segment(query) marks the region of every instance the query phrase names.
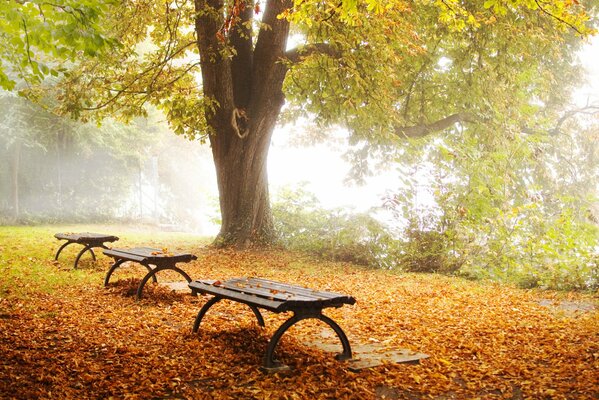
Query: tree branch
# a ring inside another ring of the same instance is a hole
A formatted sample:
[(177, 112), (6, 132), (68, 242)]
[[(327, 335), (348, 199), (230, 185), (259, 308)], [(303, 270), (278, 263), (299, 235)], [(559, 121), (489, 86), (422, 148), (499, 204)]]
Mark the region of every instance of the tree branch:
[(218, 126), (217, 122), (219, 119), (216, 115), (220, 115), (220, 120), (224, 120), (225, 116), (228, 116), (235, 107), (232, 80), (231, 63), (228, 57), (223, 56), (225, 48), (225, 41), (221, 31), (224, 21), (224, 0), (194, 0), (196, 13), (195, 28), (201, 61), (202, 87), (205, 97), (214, 99), (219, 106), (214, 115), (206, 115), (214, 126)]
[(599, 113), (599, 105), (588, 105), (583, 107), (578, 108), (567, 111), (558, 119), (556, 125), (552, 128), (548, 130), (542, 129), (538, 129), (527, 126), (521, 126), (521, 132), (532, 135), (537, 134), (544, 134), (555, 135), (560, 133), (562, 125), (569, 119), (579, 114), (595, 115)]
[(545, 8), (543, 6), (539, 0), (535, 0), (535, 2), (541, 11), (550, 17), (555, 19), (556, 20), (572, 29), (579, 34), (583, 34), (577, 27), (556, 15), (552, 13)]
[(328, 55), (333, 58), (342, 58), (342, 52), (336, 49), (328, 43), (317, 43), (304, 46), (298, 47), (288, 50), (285, 54), (285, 58), (292, 63), (299, 63), (302, 59), (314, 54), (324, 54)]
[[(107, 90), (115, 94), (103, 102), (94, 106), (88, 107), (84, 107), (81, 109), (88, 111), (98, 110), (106, 107), (115, 102), (124, 95), (131, 94), (146, 94), (156, 90), (153, 86), (161, 72), (164, 68), (166, 64), (182, 53), (188, 48), (195, 44), (195, 42), (191, 42), (182, 46), (178, 49), (167, 56), (165, 55), (157, 64), (152, 64), (138, 74), (129, 82), (119, 89), (107, 88)], [(146, 77), (151, 75), (150, 84), (145, 84), (146, 88), (143, 90), (136, 90), (130, 89), (138, 85)], [(183, 76), (181, 73), (178, 78), (166, 84), (161, 86), (160, 90), (165, 87), (172, 84)], [(187, 66), (185, 73), (196, 67), (198, 63), (194, 63)], [(149, 90), (151, 86), (153, 90)]]
[(250, 100), (251, 88), (251, 80), (253, 65), (253, 51), (251, 22), (254, 16), (253, 6), (251, 1), (241, 0), (241, 9), (238, 16), (239, 20), (231, 28), (229, 39), (231, 44), (235, 50), (235, 54), (232, 59), (231, 63), (233, 83), (235, 106), (239, 108), (246, 108)]
[(286, 18), (279, 18), (280, 14), (293, 6), (293, 0), (269, 0), (266, 4), (262, 20), (262, 26), (258, 35), (254, 52), (254, 67), (252, 71), (252, 98), (250, 108), (257, 107), (281, 107), (285, 99), (281, 90), (287, 69), (280, 61), (284, 57), (290, 24)]
[[(460, 112), (448, 116), (428, 124), (424, 124), (409, 126), (396, 127), (394, 133), (398, 136), (405, 138), (421, 138), (448, 128), (457, 123), (474, 122), (481, 120), (468, 112)], [(540, 129), (536, 129), (526, 126), (521, 127), (521, 133), (532, 134), (558, 134), (563, 124), (569, 119), (579, 114), (585, 114), (592, 115), (599, 114), (599, 106), (595, 105), (587, 105), (587, 106), (571, 110), (564, 113), (558, 120), (555, 127), (548, 130)]]
[(449, 116), (428, 124), (423, 124), (412, 126), (395, 127), (395, 134), (401, 137), (408, 138), (421, 138), (433, 133), (446, 129), (457, 123), (470, 122), (476, 121), (476, 118), (471, 114), (467, 112), (462, 112), (460, 113), (456, 113)]
[(279, 58), (283, 55), (286, 45), (289, 26), (289, 22), (284, 18), (278, 18), (281, 13), (293, 5), (292, 0), (269, 0), (266, 4), (262, 20), (262, 26), (258, 35), (255, 48), (254, 55), (258, 62), (268, 68), (271, 63), (277, 62)]

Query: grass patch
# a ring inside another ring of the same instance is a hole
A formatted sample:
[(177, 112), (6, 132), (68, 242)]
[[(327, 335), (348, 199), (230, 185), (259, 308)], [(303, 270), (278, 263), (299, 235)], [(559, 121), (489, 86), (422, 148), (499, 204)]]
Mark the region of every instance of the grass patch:
[(93, 261), (89, 253), (84, 254), (79, 263), (79, 269), (73, 269), (74, 259), (83, 246), (75, 244), (67, 246), (60, 255), (59, 260), (54, 262), (55, 253), (63, 242), (53, 238), (56, 232), (97, 232), (118, 235), (120, 240), (111, 244), (115, 247), (123, 247), (146, 246), (162, 248), (167, 246), (173, 251), (197, 248), (210, 242), (209, 238), (178, 232), (159, 232), (149, 227), (140, 226), (136, 227), (113, 225), (61, 225), (57, 226), (0, 226), (0, 297), (26, 298), (37, 292), (46, 293), (53, 293), (65, 287), (92, 285), (97, 286), (102, 284), (104, 275), (111, 264), (112, 259), (103, 256), (100, 249), (94, 249), (98, 261)]

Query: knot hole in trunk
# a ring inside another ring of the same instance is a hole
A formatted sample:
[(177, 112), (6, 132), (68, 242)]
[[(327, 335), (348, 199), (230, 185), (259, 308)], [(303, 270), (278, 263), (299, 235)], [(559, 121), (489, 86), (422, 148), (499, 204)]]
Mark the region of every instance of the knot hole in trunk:
[(232, 112), (231, 121), (231, 125), (239, 138), (244, 139), (249, 133), (249, 119), (245, 110), (238, 108), (234, 108)]

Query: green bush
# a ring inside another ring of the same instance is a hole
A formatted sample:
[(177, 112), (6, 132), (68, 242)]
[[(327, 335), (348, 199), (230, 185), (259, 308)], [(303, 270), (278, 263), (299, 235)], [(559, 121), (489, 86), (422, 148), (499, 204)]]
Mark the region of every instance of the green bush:
[(409, 218), (408, 226), (400, 232), (394, 232), (370, 213), (354, 213), (346, 209), (324, 210), (314, 195), (301, 189), (295, 190), (282, 190), (272, 207), (276, 226), (282, 244), (289, 249), (308, 252), (323, 258), (379, 268), (396, 269), (409, 272), (455, 274), (471, 279), (488, 279), (513, 283), (521, 287), (566, 290), (592, 290), (599, 287), (599, 257), (595, 248), (599, 230), (596, 225), (584, 222), (572, 215), (572, 208), (565, 207), (552, 218), (541, 208), (530, 204), (519, 207), (512, 207), (504, 211), (499, 208), (489, 208), (485, 218), (471, 219), (463, 209), (429, 220), (422, 216)]
[(450, 231), (440, 232), (432, 230), (428, 231), (420, 229), (413, 223), (405, 231), (405, 240), (402, 246), (402, 253), (399, 262), (402, 270), (410, 272), (441, 273), (449, 274), (458, 271), (463, 262), (454, 250), (455, 244)]
[(347, 210), (339, 208), (332, 210), (323, 209), (314, 195), (300, 188), (294, 191), (288, 189), (280, 191), (278, 200), (273, 203), (273, 212), (276, 228), (281, 242), (286, 248), (308, 252), (327, 259), (350, 262), (361, 265), (384, 268), (393, 268), (397, 259), (398, 250), (396, 244), (385, 226), (368, 213), (352, 213)]
[(565, 206), (557, 215), (549, 215), (538, 207), (529, 205), (524, 207), (514, 207), (507, 212), (499, 213), (484, 225), (469, 227), (479, 239), (468, 249), (469, 255), (460, 273), (466, 276), (477, 278), (486, 278), (513, 283), (524, 288), (540, 287), (546, 289), (569, 290), (593, 290), (599, 288), (599, 256), (596, 248), (599, 229), (594, 223), (582, 221), (574, 216), (572, 208)]

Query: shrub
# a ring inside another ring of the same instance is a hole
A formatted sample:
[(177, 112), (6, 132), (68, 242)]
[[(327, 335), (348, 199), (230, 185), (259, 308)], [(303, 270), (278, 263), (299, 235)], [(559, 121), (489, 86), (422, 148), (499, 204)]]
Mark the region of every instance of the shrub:
[(287, 189), (280, 192), (278, 200), (273, 203), (273, 212), (276, 228), (282, 244), (289, 249), (309, 252), (323, 258), (339, 261), (345, 261), (367, 266), (389, 268), (394, 267), (393, 259), (397, 259), (396, 243), (384, 225), (368, 213), (352, 213), (341, 208), (331, 210), (323, 209), (314, 195), (301, 188), (295, 191)]
[(412, 223), (405, 231), (405, 240), (402, 246), (402, 253), (400, 259), (400, 265), (403, 270), (410, 272), (444, 273), (447, 274), (452, 273), (460, 269), (462, 262), (457, 253), (453, 250), (455, 244), (449, 231), (442, 232), (420, 229)]

